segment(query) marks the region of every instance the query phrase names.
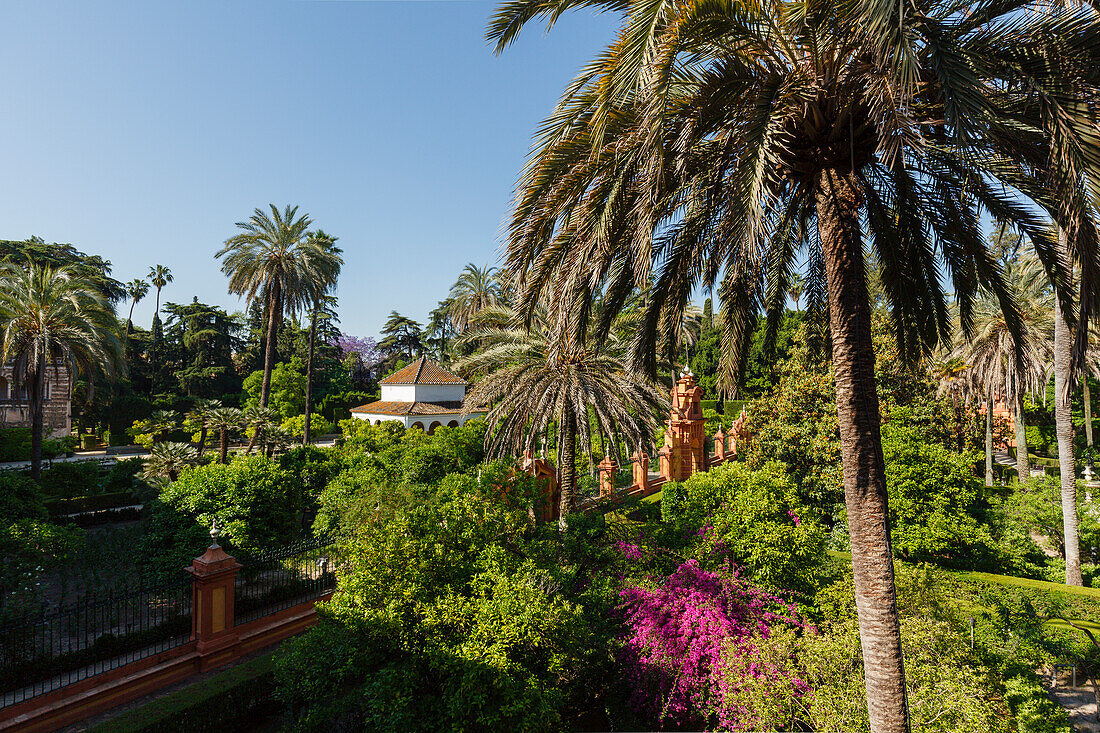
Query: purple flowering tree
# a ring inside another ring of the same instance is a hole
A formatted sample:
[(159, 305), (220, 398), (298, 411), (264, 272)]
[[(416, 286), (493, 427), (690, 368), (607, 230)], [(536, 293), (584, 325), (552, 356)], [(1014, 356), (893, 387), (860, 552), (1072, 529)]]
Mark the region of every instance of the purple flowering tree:
[[(748, 583), (735, 570), (705, 571), (694, 558), (681, 565), (673, 574), (655, 587), (632, 587), (622, 590), (620, 610), (626, 624), (621, 657), (632, 692), (630, 703), (640, 713), (659, 725), (714, 726), (722, 730), (753, 730), (761, 723), (757, 714), (742, 703), (743, 697), (737, 694), (738, 680), (749, 676), (753, 685), (780, 685), (802, 695), (809, 688), (784, 667), (762, 658), (756, 645), (757, 639), (768, 639), (776, 624), (803, 628), (794, 606)], [(629, 559), (636, 559), (641, 551), (635, 545), (618, 548)]]
[(353, 353), (357, 354), (361, 363), (368, 368), (381, 360), (382, 356), (375, 339), (370, 337), (362, 338), (343, 333), (341, 333), (333, 345), (337, 346), (341, 351), (342, 359)]

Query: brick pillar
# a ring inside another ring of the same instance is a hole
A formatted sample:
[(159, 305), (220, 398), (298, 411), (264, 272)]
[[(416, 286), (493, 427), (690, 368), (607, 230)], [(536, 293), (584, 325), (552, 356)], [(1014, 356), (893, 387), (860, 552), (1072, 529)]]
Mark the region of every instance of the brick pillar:
[(616, 462), (609, 456), (605, 456), (598, 466), (600, 477), (599, 482), (601, 498), (609, 495), (614, 492), (615, 475), (618, 467)]
[(200, 669), (204, 670), (217, 666), (235, 656), (234, 648), (238, 641), (238, 636), (235, 630), (234, 605), (235, 576), (241, 565), (217, 544), (218, 531), (215, 524), (211, 531), (213, 542), (203, 555), (194, 559), (191, 566), (184, 568), (193, 576), (192, 639), (197, 641), (196, 650), (201, 656)]
[(633, 457), (633, 483), (641, 492), (643, 496), (647, 494), (648, 490), (648, 482), (649, 456), (639, 447)]
[(538, 521), (548, 522), (558, 520), (560, 513), (560, 491), (558, 487), (556, 470), (552, 464), (544, 458), (535, 458), (532, 452), (528, 450), (524, 454), (521, 464), (521, 469), (535, 478), (537, 484), (543, 487), (542, 499), (537, 516)]
[(716, 464), (724, 461), (726, 456), (726, 437), (722, 429), (720, 427), (714, 438), (714, 442), (715, 452), (714, 456)]
[(671, 453), (671, 447), (667, 444), (658, 451), (659, 471), (660, 475), (667, 480), (672, 480)]

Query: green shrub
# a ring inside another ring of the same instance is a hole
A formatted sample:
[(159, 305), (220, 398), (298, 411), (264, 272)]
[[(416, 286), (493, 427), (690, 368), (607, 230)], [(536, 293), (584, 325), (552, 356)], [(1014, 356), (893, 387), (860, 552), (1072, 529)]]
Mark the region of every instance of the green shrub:
[[(335, 425), (324, 418), (321, 414), (313, 413), (311, 417), (311, 438), (335, 432)], [(302, 414), (285, 419), (282, 423), (282, 428), (288, 431), (298, 439), (304, 434), (304, 430), (305, 416)]]
[(0, 522), (22, 519), (46, 519), (48, 515), (45, 503), (45, 498), (38, 484), (31, 480), (27, 475), (12, 471), (2, 471), (0, 475)]
[(147, 572), (156, 574), (171, 573), (188, 564), (209, 544), (208, 530), (215, 516), (224, 536), (223, 544), (243, 555), (253, 555), (282, 546), (299, 535), (298, 513), (302, 502), (301, 489), (289, 472), (280, 468), (276, 462), (261, 455), (237, 456), (228, 465), (210, 464), (184, 470), (177, 481), (166, 486), (159, 498), (150, 502), (148, 524), (139, 561)]
[(182, 513), (208, 527), (216, 516), (223, 533), (232, 545), (248, 553), (259, 553), (292, 540), (296, 534), (296, 515), (301, 506), (301, 487), (296, 485), (290, 473), (281, 469), (275, 461), (262, 455), (238, 456), (227, 465), (212, 464), (184, 470), (177, 481), (168, 485), (161, 493), (160, 505)]
[(686, 492), (684, 485), (680, 482), (671, 481), (664, 484), (661, 488), (661, 513), (662, 521), (667, 522), (675, 522), (683, 517), (683, 502)]
[(45, 493), (51, 497), (68, 498), (92, 495), (100, 492), (104, 473), (103, 469), (97, 461), (67, 461), (56, 463), (42, 472), (41, 484)]
[(825, 558), (826, 531), (816, 512), (803, 503), (796, 487), (780, 464), (770, 463), (758, 470), (749, 469), (743, 463), (726, 463), (707, 472), (694, 474), (683, 483), (684, 494), (678, 514), (684, 524), (702, 538), (696, 548), (697, 557), (705, 564), (728, 558), (746, 569), (753, 579), (768, 587), (806, 590), (811, 588)]
[(31, 452), (31, 431), (27, 428), (0, 428), (0, 461), (4, 462), (29, 460)]

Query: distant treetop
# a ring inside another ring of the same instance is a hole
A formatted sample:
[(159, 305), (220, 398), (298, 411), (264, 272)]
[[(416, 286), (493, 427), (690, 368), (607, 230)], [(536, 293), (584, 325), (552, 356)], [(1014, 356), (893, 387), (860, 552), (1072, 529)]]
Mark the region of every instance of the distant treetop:
[(0, 240), (0, 262), (7, 261), (18, 263), (30, 261), (51, 266), (55, 268), (66, 265), (73, 267), (80, 275), (95, 284), (106, 299), (116, 304), (127, 297), (126, 287), (123, 283), (111, 277), (112, 263), (96, 255), (88, 255), (78, 250), (72, 244), (47, 243), (41, 238), (33, 235), (26, 240), (21, 241), (7, 240)]

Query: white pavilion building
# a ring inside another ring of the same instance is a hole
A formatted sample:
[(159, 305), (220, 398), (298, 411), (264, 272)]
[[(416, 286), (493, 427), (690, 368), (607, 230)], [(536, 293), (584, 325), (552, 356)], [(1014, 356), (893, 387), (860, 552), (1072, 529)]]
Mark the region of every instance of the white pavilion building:
[(418, 427), (430, 433), (440, 426), (458, 427), (474, 419), (486, 415), (484, 411), (464, 413), (462, 407), (468, 382), (421, 356), (419, 360), (380, 380), (381, 400), (351, 409), (352, 417), (378, 424), (386, 420), (400, 421), (406, 428)]

